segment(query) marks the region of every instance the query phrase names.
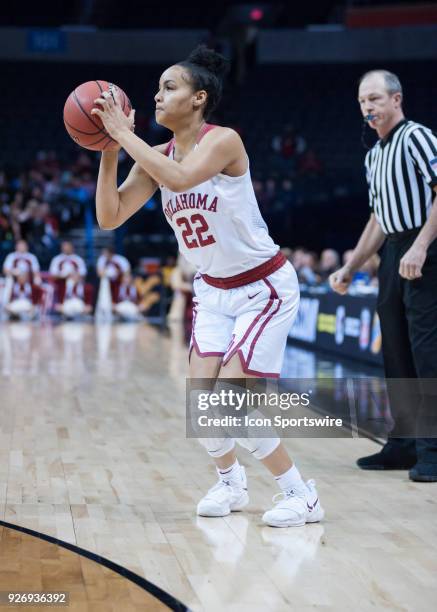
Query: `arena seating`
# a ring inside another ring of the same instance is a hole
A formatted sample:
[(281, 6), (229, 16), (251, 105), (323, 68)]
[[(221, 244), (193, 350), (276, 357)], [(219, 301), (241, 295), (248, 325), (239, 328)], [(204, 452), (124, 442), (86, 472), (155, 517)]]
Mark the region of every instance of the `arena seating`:
[[(361, 74), (374, 66), (369, 64), (313, 65), (258, 65), (250, 70), (244, 83), (237, 85), (228, 83), (222, 107), (215, 119), (218, 123), (237, 127), (241, 132), (251, 160), (252, 177), (264, 180), (272, 177), (279, 181), (290, 173), (296, 197), (296, 205), (291, 218), (284, 225), (280, 215), (267, 219), (276, 240), (282, 244), (304, 244), (310, 248), (319, 249), (335, 244), (340, 251), (352, 246), (368, 215), (366, 188), (363, 170), (364, 149), (360, 141), (362, 124), (356, 99), (357, 81)], [(62, 110), (65, 99), (74, 86), (89, 79), (102, 78), (118, 83), (128, 93), (137, 112), (137, 132), (153, 144), (168, 138), (168, 133), (157, 130), (150, 121), (154, 110), (153, 98), (159, 76), (164, 66), (120, 65), (101, 65), (9, 62), (0, 64), (6, 86), (0, 99), (0, 131), (2, 135), (0, 166), (14, 168), (17, 172), (33, 159), (37, 151), (55, 149), (61, 159), (68, 160), (77, 155), (78, 148), (65, 133), (62, 118)], [(431, 74), (431, 61), (383, 65), (398, 73), (404, 86), (406, 116), (431, 126), (436, 125), (433, 104), (437, 94), (437, 85), (423, 75)], [(315, 152), (323, 167), (323, 173), (316, 180), (294, 175), (284, 164), (279, 171), (271, 145), (272, 137), (280, 133), (287, 124), (292, 124)], [(150, 209), (147, 226), (155, 232), (170, 232), (165, 223), (157, 218), (161, 211)], [(299, 236), (295, 238), (290, 235), (290, 227), (299, 227)], [(374, 135), (367, 129), (367, 142), (374, 143)], [(97, 162), (99, 154), (92, 154)], [(345, 222), (338, 224), (339, 217)]]

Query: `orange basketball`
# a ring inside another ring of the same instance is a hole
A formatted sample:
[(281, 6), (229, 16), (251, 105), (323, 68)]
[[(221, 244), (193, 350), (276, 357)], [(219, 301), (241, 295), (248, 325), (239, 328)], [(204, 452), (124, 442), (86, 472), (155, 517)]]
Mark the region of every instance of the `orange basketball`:
[(128, 117), (132, 107), (129, 99), (122, 89), (111, 83), (96, 80), (83, 83), (71, 92), (66, 101), (63, 114), (64, 122), (67, 131), (73, 140), (79, 145), (87, 149), (99, 151), (110, 151), (117, 148), (118, 144), (108, 133), (105, 129), (100, 118), (95, 115), (91, 115), (91, 110), (96, 107), (94, 100), (101, 96), (103, 91), (108, 91), (114, 95), (114, 91), (118, 91), (121, 105), (124, 112)]

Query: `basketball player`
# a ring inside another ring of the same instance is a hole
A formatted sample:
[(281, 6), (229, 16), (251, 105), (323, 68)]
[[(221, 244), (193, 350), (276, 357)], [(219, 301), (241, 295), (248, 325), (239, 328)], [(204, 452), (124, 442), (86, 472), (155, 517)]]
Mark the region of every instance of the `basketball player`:
[(103, 250), (97, 261), (97, 273), (100, 279), (105, 278), (109, 279), (112, 299), (112, 303), (117, 303), (120, 284), (121, 284), (123, 275), (130, 272), (130, 262), (123, 256), (115, 253), (111, 247), (108, 247)]
[(55, 305), (55, 311), (63, 315), (68, 319), (74, 319), (91, 313), (92, 307), (87, 301), (86, 288), (82, 276), (77, 272), (73, 272), (68, 275), (65, 284), (65, 288), (62, 301)]
[(6, 277), (10, 276), (16, 279), (20, 276), (24, 274), (28, 275), (31, 282), (36, 285), (41, 285), (40, 268), (39, 263), (35, 255), (29, 252), (28, 243), (24, 240), (18, 240), (16, 244), (14, 252), (8, 254), (3, 265), (3, 271)]
[[(96, 100), (92, 113), (99, 116), (108, 132), (136, 162), (124, 183), (117, 189), (117, 152), (102, 152), (96, 195), (97, 217), (102, 228), (112, 229), (119, 226), (130, 217), (160, 188), (164, 213), (177, 238), (180, 251), (199, 270), (194, 280), (195, 307), (190, 354), (190, 377), (198, 379), (261, 377), (279, 378), (288, 332), (296, 315), (299, 302), (299, 290), (295, 272), (269, 236), (266, 226), (260, 214), (252, 186), (247, 155), (239, 135), (231, 129), (206, 123), (220, 99), (226, 62), (222, 56), (201, 45), (185, 60), (170, 67), (162, 74), (156, 96), (156, 121), (171, 130), (175, 136), (168, 142), (152, 148), (133, 133), (134, 112), (126, 118), (116, 97), (104, 94)], [(262, 517), (264, 522), (277, 527), (296, 526), (321, 520), (323, 513), (313, 481), (304, 482), (279, 439), (275, 438), (241, 438), (236, 441), (265, 464), (277, 481), (282, 493), (280, 501)], [(246, 476), (236, 457), (234, 438), (225, 437), (200, 440), (216, 464), (219, 480), (198, 504), (197, 513), (203, 516), (225, 516), (246, 506), (248, 502)]]
[(83, 281), (87, 273), (86, 265), (84, 260), (74, 252), (74, 247), (72, 243), (68, 241), (64, 241), (61, 245), (61, 253), (54, 257), (51, 262), (49, 267), (49, 271), (55, 282), (56, 288), (56, 304), (63, 304), (65, 297), (67, 280), (71, 277), (78, 275)]
[[(27, 292), (26, 299), (29, 298), (29, 305), (33, 302), (39, 303), (41, 296), (41, 290), (42, 282), (40, 274), (40, 265), (35, 255), (29, 252), (28, 243), (23, 239), (16, 241), (15, 251), (8, 254), (4, 261), (3, 270), (6, 280), (2, 301), (3, 307), (10, 311), (11, 303), (16, 301), (18, 293), (20, 296), (20, 304), (24, 305), (23, 291)], [(30, 312), (29, 308), (33, 311), (33, 307), (23, 309)], [(5, 307), (9, 304), (8, 308)]]
[(39, 287), (31, 282), (31, 275), (27, 272), (22, 272), (14, 275), (10, 293), (8, 297), (8, 301), (5, 305), (5, 310), (9, 317), (24, 320), (31, 320), (37, 312), (37, 308), (40, 298), (40, 294)]
[(133, 276), (129, 270), (122, 275), (117, 294), (112, 305), (113, 312), (123, 320), (130, 321), (140, 320), (141, 316), (138, 293)]
[(128, 260), (124, 257), (115, 253), (111, 247), (107, 247), (102, 252), (97, 261), (97, 273), (100, 279), (96, 307), (96, 315), (97, 319), (106, 319), (110, 321), (114, 305), (118, 303), (118, 295), (123, 274), (130, 271), (130, 265)]

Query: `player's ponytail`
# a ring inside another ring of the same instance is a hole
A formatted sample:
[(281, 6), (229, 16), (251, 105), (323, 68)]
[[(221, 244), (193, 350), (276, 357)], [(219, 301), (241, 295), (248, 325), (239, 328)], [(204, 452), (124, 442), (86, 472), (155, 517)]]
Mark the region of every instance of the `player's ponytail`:
[(191, 52), (187, 59), (177, 64), (183, 67), (189, 72), (194, 90), (205, 90), (208, 95), (204, 111), (204, 118), (208, 120), (213, 111), (218, 107), (222, 94), (224, 77), (228, 69), (228, 62), (225, 57), (204, 45), (200, 45)]

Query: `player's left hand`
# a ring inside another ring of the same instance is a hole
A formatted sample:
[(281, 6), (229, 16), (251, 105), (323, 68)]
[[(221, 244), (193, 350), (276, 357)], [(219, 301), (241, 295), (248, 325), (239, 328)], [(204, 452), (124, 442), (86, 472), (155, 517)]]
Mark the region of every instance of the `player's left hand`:
[(400, 276), (408, 280), (414, 280), (422, 277), (422, 270), (427, 254), (427, 250), (421, 246), (413, 244), (409, 250), (405, 254), (400, 261), (399, 272)]
[(111, 92), (107, 91), (102, 92), (101, 97), (94, 100), (94, 104), (99, 105), (91, 110), (91, 114), (99, 116), (105, 128), (111, 137), (116, 140), (120, 132), (124, 130), (129, 130), (133, 131), (134, 127), (134, 121), (135, 111), (133, 108), (127, 117), (121, 108), (119, 94), (118, 90), (114, 88)]

